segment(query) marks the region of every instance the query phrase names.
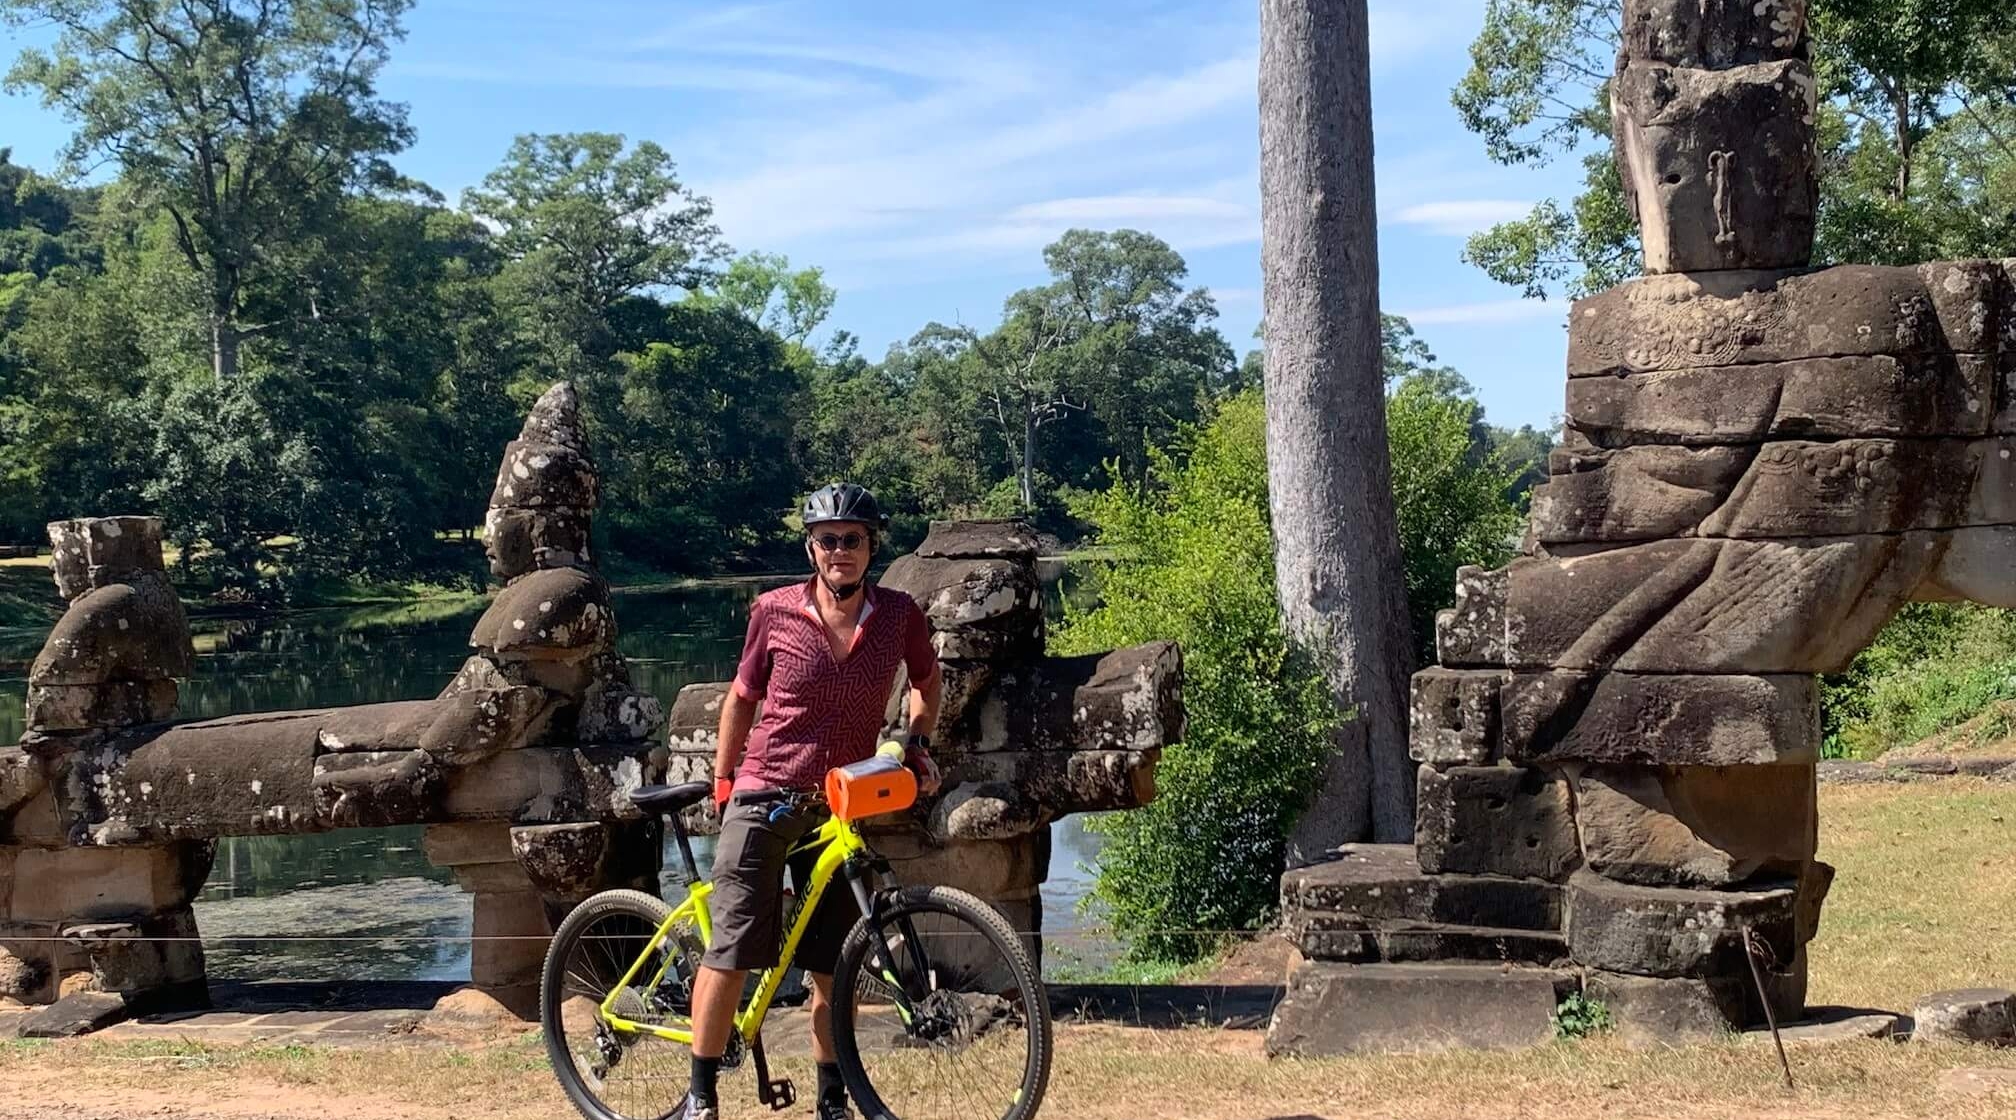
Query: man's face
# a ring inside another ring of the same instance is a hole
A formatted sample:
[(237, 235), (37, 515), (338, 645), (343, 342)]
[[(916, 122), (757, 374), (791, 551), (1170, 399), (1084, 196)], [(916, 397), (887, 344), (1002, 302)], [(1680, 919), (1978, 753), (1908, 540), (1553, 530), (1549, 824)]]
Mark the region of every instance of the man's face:
[(808, 534), (808, 551), (817, 572), (829, 585), (844, 586), (859, 583), (864, 576), (870, 559), (869, 526), (859, 522), (826, 522), (815, 525)]

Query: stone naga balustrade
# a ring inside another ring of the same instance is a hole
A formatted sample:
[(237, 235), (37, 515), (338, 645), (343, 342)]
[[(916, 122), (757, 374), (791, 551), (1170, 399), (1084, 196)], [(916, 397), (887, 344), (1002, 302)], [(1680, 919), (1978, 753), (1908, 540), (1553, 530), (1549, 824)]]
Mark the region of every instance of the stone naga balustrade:
[[(913, 812), (875, 820), (865, 829), (900, 881), (962, 887), (995, 904), (1040, 954), (1041, 885), (1048, 876), (1051, 822), (1070, 813), (1135, 808), (1152, 799), (1159, 752), (1183, 734), (1180, 652), (1173, 641), (1075, 657), (1044, 655), (1044, 619), (1034, 533), (1019, 521), (934, 522), (921, 547), (891, 563), (880, 585), (909, 593), (928, 617), (946, 685), (933, 754), (946, 773), (941, 796), (921, 802)], [(669, 720), (670, 770), (675, 781), (711, 779), (720, 705), (728, 682), (687, 685), (674, 703)], [(888, 710), (890, 726), (898, 726), (907, 683), (899, 674)], [(712, 829), (711, 810), (700, 808), (692, 819), (696, 829)]]
[[(1766, 1000), (1781, 1022), (1803, 1012), (1807, 957), (1833, 870), (1817, 859), (1818, 673), (1840, 671), (1905, 602), (1965, 600), (2016, 607), (2016, 260), (1808, 270), (1817, 182), (1804, 0), (1624, 0), (1624, 43), (1612, 92), (1618, 162), (1643, 235), (1646, 275), (1570, 307), (1566, 434), (1535, 494), (1523, 554), (1502, 570), (1459, 572), (1456, 607), (1437, 620), (1438, 664), (1413, 678), (1411, 752), (1419, 763), (1416, 845), (1356, 847), (1283, 878), (1287, 928), (1305, 954), (1269, 1035), (1275, 1052), (1311, 1054), (1447, 1043), (1495, 1045), (1542, 1041), (1556, 998), (1580, 987), (1608, 1002), (1628, 1035), (1679, 1040), (1761, 1022)], [(1763, 997), (1746, 961), (1745, 930), (1760, 948)]]
[(159, 521), (132, 516), (60, 522), (50, 526), (56, 583), (70, 604), (30, 671), (25, 739), (0, 753), (0, 1000), (74, 1003), (50, 1022), (105, 1022), (137, 1010), (206, 1003), (203, 958), (190, 902), (208, 874), (217, 838), (426, 823), (425, 851), (474, 895), (473, 984), (524, 1012), (556, 917), (593, 890), (620, 885), (656, 890), (660, 822), (640, 818), (627, 793), (664, 775), (663, 706), (630, 686), (606, 583), (589, 555), (589, 526), (600, 490), (572, 387), (562, 382), (543, 394), (505, 455), (490, 502), (485, 547), (503, 588), (474, 626), (471, 658), (437, 699), (175, 722), (176, 679), (191, 672), (189, 626), (163, 570)]

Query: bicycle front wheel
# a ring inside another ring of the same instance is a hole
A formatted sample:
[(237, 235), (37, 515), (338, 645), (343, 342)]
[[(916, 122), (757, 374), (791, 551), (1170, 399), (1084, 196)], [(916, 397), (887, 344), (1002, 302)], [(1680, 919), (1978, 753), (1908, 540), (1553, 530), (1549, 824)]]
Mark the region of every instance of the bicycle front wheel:
[(689, 1048), (641, 1031), (618, 1029), (600, 1014), (601, 1005), (614, 993), (611, 1012), (628, 1022), (682, 1029), (690, 1027), (691, 986), (702, 948), (696, 927), (679, 927), (632, 972), (656, 931), (672, 913), (672, 907), (656, 897), (633, 890), (609, 890), (589, 898), (568, 915), (554, 935), (542, 972), (540, 1015), (549, 1060), (568, 1098), (588, 1120), (655, 1120), (671, 1112), (684, 1097), (690, 1078)]
[(879, 912), (879, 926), (864, 917), (846, 938), (836, 968), (831, 1017), (837, 1054), (848, 1093), (866, 1120), (1026, 1120), (1034, 1116), (1047, 1086), (1053, 1044), (1046, 992), (1025, 948), (1000, 913), (966, 892), (944, 887), (913, 887), (899, 890)]

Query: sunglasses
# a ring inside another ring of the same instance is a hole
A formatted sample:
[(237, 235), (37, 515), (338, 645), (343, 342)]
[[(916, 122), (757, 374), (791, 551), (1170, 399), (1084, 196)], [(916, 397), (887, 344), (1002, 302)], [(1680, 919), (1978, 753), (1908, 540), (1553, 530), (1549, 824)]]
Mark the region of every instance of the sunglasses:
[(860, 532), (849, 532), (843, 535), (828, 533), (816, 536), (810, 539), (823, 551), (830, 552), (843, 548), (848, 551), (859, 549), (867, 543), (868, 537)]

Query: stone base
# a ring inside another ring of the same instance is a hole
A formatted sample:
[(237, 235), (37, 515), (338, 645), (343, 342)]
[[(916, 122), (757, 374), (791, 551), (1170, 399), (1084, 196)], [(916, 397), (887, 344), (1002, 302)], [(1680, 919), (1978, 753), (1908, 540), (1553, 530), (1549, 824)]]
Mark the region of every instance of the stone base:
[(1310, 960), (1290, 975), (1286, 992), (1270, 1024), (1266, 1043), (1269, 1056), (1315, 1057), (1359, 1053), (1521, 1048), (1543, 1044), (1553, 1037), (1552, 1017), (1560, 998), (1577, 987), (1573, 972), (1482, 964), (1344, 964)]

